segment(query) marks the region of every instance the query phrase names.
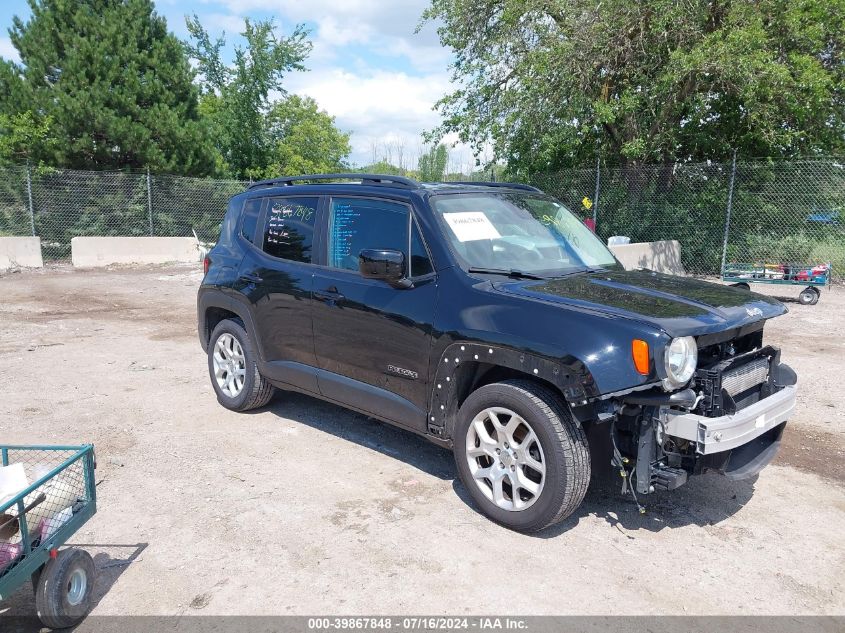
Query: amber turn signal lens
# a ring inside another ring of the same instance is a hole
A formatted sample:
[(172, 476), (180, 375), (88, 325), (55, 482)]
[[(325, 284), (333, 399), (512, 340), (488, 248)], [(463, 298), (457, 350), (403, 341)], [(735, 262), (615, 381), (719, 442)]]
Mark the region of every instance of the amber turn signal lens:
[(634, 339), (632, 342), (632, 355), (635, 367), (638, 372), (643, 375), (649, 375), (649, 347), (647, 342), (639, 339)]

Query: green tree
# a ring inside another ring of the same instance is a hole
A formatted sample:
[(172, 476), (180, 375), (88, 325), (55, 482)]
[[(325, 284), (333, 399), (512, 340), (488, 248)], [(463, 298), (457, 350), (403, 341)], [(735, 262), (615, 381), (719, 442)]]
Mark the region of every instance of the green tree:
[(799, 154), (830, 153), (845, 151), (845, 0), (719, 0), (683, 2), (668, 0), (434, 0), (423, 18), (441, 20), (440, 41), (457, 52), (452, 74), (461, 87), (438, 102), (445, 121), (432, 137), (455, 131), (464, 142), (493, 143), (496, 153), (519, 173), (593, 164), (597, 152), (613, 165), (653, 161), (726, 160), (735, 146), (742, 156), (791, 156)]
[(448, 150), (444, 144), (440, 143), (431, 147), (419, 156), (418, 165), (419, 179), (424, 182), (438, 182), (443, 180), (445, 175), (449, 157)]
[(269, 135), (272, 141), (271, 150), (271, 163), (266, 171), (266, 176), (324, 173), (343, 171), (347, 168), (345, 160), (351, 152), (350, 135), (341, 131), (335, 126), (333, 117), (318, 108), (317, 104), (312, 98), (291, 95), (272, 106), (267, 117), (269, 125)]
[(0, 113), (0, 165), (29, 162), (33, 159), (35, 151), (49, 149), (55, 144), (55, 140), (51, 135), (51, 117), (46, 117), (41, 120), (37, 120), (32, 112), (28, 111), (12, 115)]
[(28, 111), (35, 113), (33, 121), (50, 117), (52, 143), (43, 142), (47, 138), (33, 138), (32, 157), (54, 166), (84, 169), (133, 168), (149, 167), (157, 171), (193, 174), (207, 174), (214, 166), (214, 151), (200, 122), (197, 106), (197, 90), (192, 81), (192, 72), (179, 40), (167, 32), (165, 19), (155, 14), (151, 0), (28, 0), (32, 14), (27, 23), (15, 16), (10, 32), (11, 40), (20, 55), (21, 63), (0, 62), (0, 112), (12, 117)]
[(201, 87), (203, 93), (201, 110), (208, 117), (213, 136), (231, 175), (238, 178), (261, 177), (266, 174), (273, 163), (276, 140), (270, 132), (271, 124), (269, 116), (274, 93), (285, 95), (282, 82), (285, 73), (294, 70), (304, 70), (302, 63), (312, 48), (303, 25), (298, 25), (290, 36), (280, 37), (275, 34), (273, 20), (252, 21), (246, 18), (243, 34), (247, 46), (235, 47), (234, 63), (230, 66), (222, 62), (221, 51), (225, 45), (224, 36), (213, 40), (195, 15), (185, 21), (192, 40), (185, 45), (188, 53), (197, 62)]
[(393, 164), (383, 157), (382, 159), (370, 164), (359, 167), (354, 171), (361, 173), (391, 175), (396, 175), (409, 177), (413, 177), (415, 174), (409, 172), (401, 167)]

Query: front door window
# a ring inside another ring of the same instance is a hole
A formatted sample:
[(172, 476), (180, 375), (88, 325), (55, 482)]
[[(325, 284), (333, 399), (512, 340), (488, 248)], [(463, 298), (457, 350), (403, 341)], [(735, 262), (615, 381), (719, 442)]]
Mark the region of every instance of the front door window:
[(398, 250), (404, 254), (407, 262), (410, 249), (410, 213), (408, 207), (402, 204), (383, 200), (352, 198), (333, 198), (330, 206), (329, 225), (329, 245), (328, 262), (331, 267), (358, 271), (358, 254), (365, 249), (387, 249)]

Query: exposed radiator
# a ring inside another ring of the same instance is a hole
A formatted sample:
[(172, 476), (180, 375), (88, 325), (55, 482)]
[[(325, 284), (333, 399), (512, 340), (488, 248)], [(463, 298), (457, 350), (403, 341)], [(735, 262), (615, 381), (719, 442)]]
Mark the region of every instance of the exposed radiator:
[(750, 362), (725, 372), (722, 377), (722, 387), (732, 396), (743, 392), (762, 383), (767, 381), (769, 369), (769, 358), (759, 358)]

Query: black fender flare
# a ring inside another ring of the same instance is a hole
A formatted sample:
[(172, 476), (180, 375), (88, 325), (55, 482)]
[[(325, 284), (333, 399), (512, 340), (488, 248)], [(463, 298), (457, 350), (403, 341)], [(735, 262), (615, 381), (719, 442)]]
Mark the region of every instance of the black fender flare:
[(198, 329), (200, 340), (203, 350), (207, 351), (210, 334), (206, 316), (209, 309), (216, 308), (228, 311), (238, 316), (243, 321), (248, 333), (256, 347), (260, 360), (264, 358), (263, 350), (260, 339), (256, 334), (256, 330), (250, 307), (246, 302), (242, 301), (218, 288), (202, 288), (198, 295)]
[(582, 361), (572, 356), (551, 358), (517, 349), (474, 342), (455, 342), (445, 349), (434, 368), (427, 425), (429, 433), (443, 439), (451, 438), (458, 408), (459, 396), (468, 386), (465, 381), (475, 378), (475, 372), (463, 369), (474, 362), (518, 371), (526, 376), (549, 383), (558, 390), (571, 407), (585, 406), (589, 400), (599, 395), (592, 375)]

